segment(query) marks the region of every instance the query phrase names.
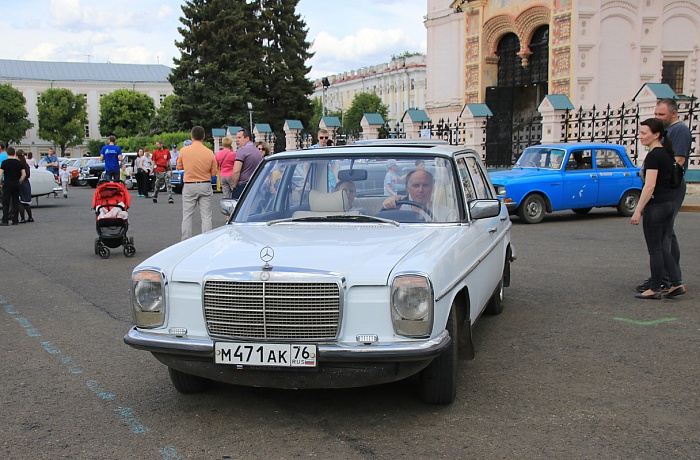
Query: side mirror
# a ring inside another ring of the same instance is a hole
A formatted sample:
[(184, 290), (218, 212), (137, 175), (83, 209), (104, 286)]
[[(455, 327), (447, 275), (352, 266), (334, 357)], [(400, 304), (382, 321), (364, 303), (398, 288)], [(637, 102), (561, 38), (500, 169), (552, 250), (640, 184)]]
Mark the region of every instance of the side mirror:
[(470, 214), (471, 218), (475, 220), (480, 219), (496, 217), (500, 214), (502, 204), (499, 199), (483, 199), (471, 201), (469, 204)]
[(226, 216), (231, 216), (233, 213), (235, 209), (237, 204), (237, 200), (233, 199), (225, 199), (220, 201), (220, 212)]

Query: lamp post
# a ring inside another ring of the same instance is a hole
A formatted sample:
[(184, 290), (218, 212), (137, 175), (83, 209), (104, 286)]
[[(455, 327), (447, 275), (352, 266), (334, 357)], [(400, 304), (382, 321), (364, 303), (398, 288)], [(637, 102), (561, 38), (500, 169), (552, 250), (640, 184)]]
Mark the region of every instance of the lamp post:
[(322, 116), (326, 116), (327, 94), (327, 90), (330, 85), (330, 83), (327, 77), (323, 77), (322, 82), (323, 87), (322, 102)]
[(253, 110), (253, 106), (251, 102), (247, 102), (247, 107), (249, 112), (250, 130), (250, 135), (252, 138), (253, 127), (252, 116)]

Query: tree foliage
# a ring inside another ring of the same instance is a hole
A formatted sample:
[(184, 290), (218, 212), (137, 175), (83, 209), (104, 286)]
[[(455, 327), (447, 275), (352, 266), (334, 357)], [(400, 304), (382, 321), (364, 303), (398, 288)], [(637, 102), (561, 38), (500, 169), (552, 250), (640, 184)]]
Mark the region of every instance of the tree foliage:
[(0, 139), (7, 144), (18, 143), (25, 137), (26, 131), (30, 129), (33, 125), (28, 117), (28, 113), (26, 109), (26, 100), (20, 91), (14, 88), (9, 84), (0, 84)]
[(284, 143), (283, 127), (285, 119), (299, 119), (306, 125), (312, 112), (308, 97), (313, 91), (313, 85), (306, 77), (310, 69), (305, 64), (310, 56), (306, 24), (295, 11), (298, 0), (260, 0), (244, 2), (237, 0), (186, 0), (182, 7), (183, 15), (179, 31), (182, 37), (176, 44), (181, 54), (170, 77), (177, 98), (173, 106), (176, 118), (182, 129), (201, 124), (209, 134), (213, 128), (235, 125), (249, 126), (248, 102), (252, 103), (254, 123), (270, 123), (280, 144)]
[(349, 131), (358, 130), (360, 129), (360, 123), (365, 113), (379, 113), (386, 122), (388, 119), (388, 106), (384, 104), (379, 96), (371, 93), (360, 93), (353, 100), (351, 106), (345, 114), (344, 119), (344, 128)]
[(180, 129), (180, 125), (175, 117), (175, 111), (174, 107), (177, 102), (178, 97), (175, 95), (168, 95), (161, 103), (161, 107), (157, 110), (156, 114), (151, 124), (151, 128), (150, 130), (151, 134), (158, 134), (166, 132), (175, 132)]
[(80, 94), (74, 94), (71, 90), (63, 88), (52, 88), (44, 91), (39, 98), (37, 106), (38, 114), (38, 137), (51, 142), (60, 148), (62, 157), (65, 153), (66, 147), (72, 147), (83, 143), (85, 136), (85, 126), (88, 122), (87, 118), (86, 103), (84, 96)]
[(125, 89), (119, 89), (101, 98), (100, 103), (100, 114), (99, 129), (102, 136), (130, 137), (149, 133), (149, 128), (155, 114), (155, 105), (152, 98), (136, 91)]
[(397, 55), (391, 55), (391, 60), (396, 60), (408, 58), (410, 57), (423, 55), (423, 53), (419, 52), (415, 52), (405, 51)]

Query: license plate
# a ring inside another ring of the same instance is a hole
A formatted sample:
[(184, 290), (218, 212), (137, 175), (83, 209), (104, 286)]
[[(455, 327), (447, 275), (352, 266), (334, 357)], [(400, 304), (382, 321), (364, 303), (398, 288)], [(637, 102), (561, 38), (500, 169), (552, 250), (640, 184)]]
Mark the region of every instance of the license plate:
[(255, 366), (296, 367), (317, 367), (317, 354), (315, 345), (299, 344), (242, 343), (215, 342), (215, 364), (222, 364), (244, 365)]

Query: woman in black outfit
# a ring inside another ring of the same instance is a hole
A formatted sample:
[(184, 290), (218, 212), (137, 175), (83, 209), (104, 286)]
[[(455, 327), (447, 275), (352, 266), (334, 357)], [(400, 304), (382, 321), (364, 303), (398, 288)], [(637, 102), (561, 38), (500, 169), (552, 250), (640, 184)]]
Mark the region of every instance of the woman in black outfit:
[[(34, 222), (31, 207), (31, 203), (32, 197), (30, 181), (31, 167), (27, 161), (24, 151), (20, 150), (17, 152), (18, 158), (22, 164), (26, 172), (26, 178), (20, 185), (20, 201), (19, 210), (20, 218), (19, 223)], [(25, 220), (25, 211), (28, 218)]]
[[(661, 121), (655, 118), (650, 118), (640, 123), (640, 142), (650, 150), (645, 159), (642, 171), (644, 184), (639, 202), (631, 219), (632, 225), (637, 225), (642, 220), (644, 234), (650, 258), (651, 278), (651, 288), (635, 296), (641, 299), (649, 299), (672, 298), (687, 292), (681, 281), (679, 267), (671, 253), (669, 234), (673, 231), (674, 221), (674, 190), (669, 184), (672, 172), (674, 157), (673, 148)], [(663, 286), (662, 279), (664, 267), (669, 276), (672, 286)]]

